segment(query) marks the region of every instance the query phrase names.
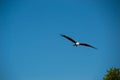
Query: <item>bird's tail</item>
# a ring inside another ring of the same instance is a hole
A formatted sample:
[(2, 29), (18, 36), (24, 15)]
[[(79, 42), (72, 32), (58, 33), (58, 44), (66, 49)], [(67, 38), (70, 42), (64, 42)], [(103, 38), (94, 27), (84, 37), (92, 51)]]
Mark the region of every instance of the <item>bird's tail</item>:
[(73, 44), (73, 46), (77, 47), (77, 45)]

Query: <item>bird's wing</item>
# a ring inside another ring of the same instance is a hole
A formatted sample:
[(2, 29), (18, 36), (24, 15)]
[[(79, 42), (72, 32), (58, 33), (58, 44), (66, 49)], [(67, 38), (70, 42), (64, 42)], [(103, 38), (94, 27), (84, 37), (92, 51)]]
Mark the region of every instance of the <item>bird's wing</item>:
[(84, 43), (81, 43), (79, 44), (85, 46), (90, 47), (96, 49), (98, 49), (88, 44)]
[(69, 37), (65, 35), (60, 35), (63, 37), (73, 42), (74, 43), (76, 43), (76, 41)]

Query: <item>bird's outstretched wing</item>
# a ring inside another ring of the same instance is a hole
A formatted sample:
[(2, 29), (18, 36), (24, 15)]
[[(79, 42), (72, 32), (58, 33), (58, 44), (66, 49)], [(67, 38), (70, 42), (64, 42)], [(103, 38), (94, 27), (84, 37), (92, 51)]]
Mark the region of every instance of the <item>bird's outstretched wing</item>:
[(62, 35), (61, 36), (73, 42), (74, 43), (76, 43), (76, 41), (69, 37), (65, 35), (60, 34)]
[(81, 43), (79, 44), (85, 46), (90, 47), (96, 49), (98, 49), (88, 44), (84, 43)]

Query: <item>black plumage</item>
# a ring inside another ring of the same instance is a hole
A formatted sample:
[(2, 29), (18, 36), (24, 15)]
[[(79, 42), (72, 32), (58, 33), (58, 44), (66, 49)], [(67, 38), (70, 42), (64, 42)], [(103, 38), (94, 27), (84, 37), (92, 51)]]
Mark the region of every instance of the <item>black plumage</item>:
[(61, 36), (73, 42), (74, 43), (75, 43), (77, 42), (73, 39), (65, 35), (60, 34), (62, 35)]
[(84, 46), (92, 48), (96, 49), (98, 49), (94, 47), (89, 44), (85, 43), (80, 43), (69, 37), (65, 35), (60, 34), (62, 35), (61, 36), (69, 40), (74, 43), (74, 47), (75, 45), (76, 47), (82, 45), (80, 46)]

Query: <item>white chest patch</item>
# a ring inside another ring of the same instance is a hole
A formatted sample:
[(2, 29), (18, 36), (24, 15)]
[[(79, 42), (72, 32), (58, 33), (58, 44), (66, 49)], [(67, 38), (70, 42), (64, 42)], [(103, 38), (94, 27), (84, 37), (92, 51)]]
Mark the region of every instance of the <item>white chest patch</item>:
[(76, 45), (79, 45), (81, 43), (77, 42), (76, 41)]

